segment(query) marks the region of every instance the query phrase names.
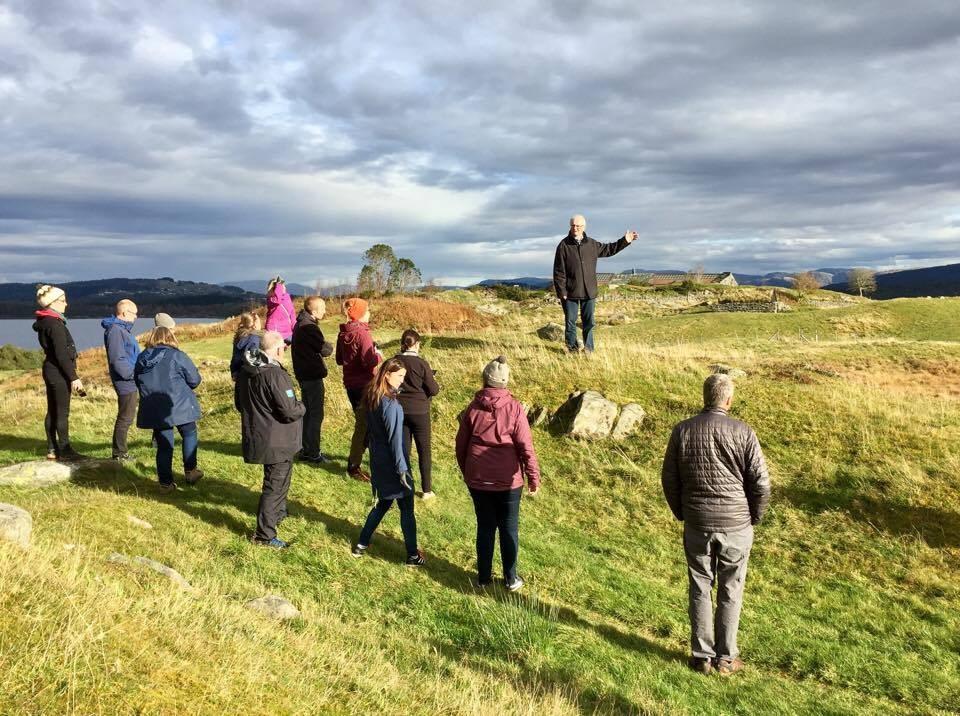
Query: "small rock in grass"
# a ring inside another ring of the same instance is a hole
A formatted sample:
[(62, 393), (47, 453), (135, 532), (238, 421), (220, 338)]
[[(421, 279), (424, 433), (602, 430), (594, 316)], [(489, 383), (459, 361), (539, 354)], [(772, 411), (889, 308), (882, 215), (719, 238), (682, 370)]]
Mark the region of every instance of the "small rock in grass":
[(29, 512), (17, 506), (0, 503), (0, 540), (11, 542), (25, 549), (29, 549), (32, 531), (32, 518)]
[(616, 440), (624, 440), (636, 431), (642, 423), (646, 415), (644, 409), (639, 405), (635, 403), (629, 403), (623, 407), (612, 432), (611, 437)]
[(260, 613), (269, 618), (279, 620), (288, 620), (297, 618), (301, 615), (298, 609), (290, 602), (284, 598), (276, 595), (268, 595), (250, 601), (245, 604), (246, 608)]
[(601, 438), (609, 436), (619, 411), (617, 404), (607, 399), (597, 391), (588, 390), (584, 392), (575, 394), (557, 410), (554, 416), (554, 421), (563, 432), (571, 437), (594, 438)]
[(67, 463), (42, 460), (40, 461), (30, 461), (7, 466), (0, 468), (0, 486), (35, 487), (45, 487), (71, 480), (73, 466)]
[(135, 526), (145, 529), (154, 529), (151, 523), (132, 515), (128, 515), (127, 518), (129, 523)]
[(564, 340), (564, 330), (563, 326), (551, 322), (543, 326), (536, 331), (537, 335), (544, 340), (558, 342)]
[(722, 364), (714, 364), (709, 367), (715, 373), (727, 374), (734, 380), (740, 378), (746, 378), (748, 374), (744, 370)]
[(123, 565), (135, 568), (143, 567), (155, 572), (167, 578), (172, 582), (185, 591), (195, 591), (192, 585), (178, 572), (174, 569), (168, 566), (154, 560), (140, 556), (132, 558), (125, 554), (113, 552), (109, 555), (108, 560), (109, 562)]

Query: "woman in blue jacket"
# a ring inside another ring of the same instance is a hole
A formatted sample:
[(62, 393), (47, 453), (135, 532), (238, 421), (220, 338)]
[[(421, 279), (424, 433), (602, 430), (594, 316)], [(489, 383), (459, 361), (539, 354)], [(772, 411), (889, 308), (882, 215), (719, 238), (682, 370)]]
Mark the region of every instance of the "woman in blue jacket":
[(403, 439), (403, 410), (395, 396), (406, 376), (406, 369), (402, 361), (394, 358), (381, 365), (376, 376), (368, 385), (365, 391), (361, 408), (367, 410), (371, 476), (371, 484), (378, 501), (369, 513), (358, 540), (352, 551), (353, 556), (362, 557), (368, 548), (374, 532), (395, 500), (400, 511), (400, 523), (408, 556), (406, 562), (407, 566), (418, 567), (425, 563), (424, 553), (418, 548), (416, 521), (414, 511), (414, 493), (408, 458)]
[(166, 490), (177, 489), (173, 479), (172, 464), (174, 448), (174, 427), (181, 434), (185, 482), (194, 485), (204, 474), (197, 467), (197, 451), (198, 443), (196, 422), (200, 416), (200, 406), (193, 391), (201, 383), (201, 376), (190, 358), (179, 349), (177, 340), (172, 330), (164, 327), (158, 327), (153, 330), (136, 362), (134, 377), (140, 396), (137, 424), (140, 428), (152, 429), (157, 450), (156, 464), (160, 487)]

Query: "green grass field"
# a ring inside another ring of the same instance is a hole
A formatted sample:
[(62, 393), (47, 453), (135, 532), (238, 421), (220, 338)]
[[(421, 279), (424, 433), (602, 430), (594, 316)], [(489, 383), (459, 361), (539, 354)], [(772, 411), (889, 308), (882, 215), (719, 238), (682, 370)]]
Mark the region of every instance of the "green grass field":
[[(956, 712), (960, 703), (960, 299), (911, 299), (774, 315), (685, 313), (652, 318), (625, 302), (601, 303), (597, 312), (635, 311), (630, 324), (598, 328), (596, 356), (570, 357), (534, 336), (535, 328), (561, 315), (555, 306), (522, 307), (476, 333), (433, 336), (423, 351), (445, 389), (434, 402), (435, 486), (439, 499), (417, 506), (420, 540), (429, 562), (421, 571), (406, 569), (396, 511), (389, 514), (364, 560), (348, 554), (370, 503), (370, 488), (343, 476), (352, 419), (336, 366), (331, 366), (323, 444), (338, 461), (328, 468), (296, 464), (283, 536), (295, 546), (282, 554), (250, 545), (262, 471), (239, 457), (239, 428), (228, 371), (229, 337), (217, 336), (184, 344), (203, 374), (200, 464), (208, 476), (197, 486), (167, 496), (157, 489), (146, 432), (132, 431), (132, 465), (86, 470), (70, 483), (40, 490), (0, 488), (0, 500), (32, 511), (35, 547), (26, 553), (0, 545), (0, 713), (465, 713), (871, 714)], [(756, 532), (739, 639), (748, 670), (730, 679), (698, 676), (687, 669), (686, 576), (679, 533), (659, 489), (660, 460), (673, 424), (699, 410), (701, 381), (718, 361), (744, 369), (733, 413), (755, 427), (768, 458), (774, 490), (770, 513)], [(576, 442), (534, 429), (544, 479), (541, 494), (522, 503), (520, 571), (528, 585), (519, 595), (474, 592), (474, 512), (452, 455), (457, 415), (478, 387), (481, 367), (501, 352), (513, 365), (513, 391), (520, 400), (556, 408), (573, 388), (596, 388), (618, 402), (638, 401), (649, 413), (640, 435), (626, 443)], [(38, 375), (0, 375), (0, 465), (42, 457), (43, 390)], [(90, 362), (88, 398), (75, 401), (70, 428), (78, 450), (107, 457), (115, 403), (100, 356)], [(161, 578), (132, 572), (105, 561), (112, 550), (149, 557), (177, 568), (198, 590), (188, 596)], [(280, 626), (242, 608), (245, 601), (271, 592), (286, 596), (302, 610), (302, 619)], [(399, 330), (375, 335), (390, 353)], [(152, 522), (152, 531), (134, 527), (128, 514)]]

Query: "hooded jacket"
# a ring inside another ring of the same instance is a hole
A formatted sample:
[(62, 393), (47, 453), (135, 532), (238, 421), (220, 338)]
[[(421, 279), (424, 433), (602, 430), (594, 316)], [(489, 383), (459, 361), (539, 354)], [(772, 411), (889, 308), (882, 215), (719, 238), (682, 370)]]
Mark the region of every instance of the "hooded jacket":
[(125, 395), (138, 392), (134, 379), (135, 364), (140, 352), (140, 347), (132, 332), (133, 322), (124, 321), (114, 315), (102, 320), (101, 325), (104, 330), (104, 344), (106, 351), (110, 378), (118, 395)]
[(699, 414), (678, 424), (671, 433), (662, 468), (661, 483), (667, 501), (674, 516), (695, 530), (705, 532), (730, 532), (742, 529), (761, 520), (769, 501), (770, 484), (764, 457), (755, 433), (747, 424), (728, 416), (722, 408), (706, 409)]
[(440, 390), (434, 376), (435, 371), (430, 367), (429, 363), (413, 351), (405, 351), (395, 357), (404, 364), (406, 371), (405, 379), (400, 388), (398, 399), (405, 414), (416, 415), (428, 414), (430, 410), (430, 401)]
[(306, 310), (302, 310), (298, 315), (296, 324), (293, 330), (293, 334), (291, 351), (294, 374), (298, 381), (309, 381), (327, 378), (328, 372), (324, 359), (333, 353), (333, 345), (326, 341), (317, 320)]
[(200, 373), (187, 355), (179, 349), (164, 345), (159, 345), (141, 352), (135, 364), (134, 379), (140, 395), (137, 422), (137, 427), (149, 429), (164, 429), (197, 421), (201, 415), (199, 403), (193, 391), (201, 382)]
[(244, 361), (244, 353), (251, 351), (256, 352), (260, 350), (261, 334), (257, 332), (253, 332), (241, 338), (234, 344), (231, 358), (230, 367), (231, 376), (234, 381), (238, 379), (240, 371)]
[(335, 361), (343, 367), (343, 378), (344, 386), (349, 389), (364, 388), (375, 375), (377, 366), (381, 360), (381, 356), (377, 351), (370, 332), (369, 324), (358, 321), (351, 321), (341, 324), (337, 340)]
[(393, 396), (383, 396), (376, 410), (367, 412), (367, 424), (369, 436), (371, 483), (378, 496), (387, 499), (393, 499), (413, 494), (413, 485), (410, 476), (408, 452), (404, 449), (403, 438), (403, 410), (398, 401)]
[(44, 352), (43, 375), (46, 380), (59, 378), (71, 382), (77, 379), (77, 350), (65, 320), (62, 315), (50, 309), (43, 309), (35, 312), (36, 320), (33, 325), (33, 330), (37, 332), (39, 343)]
[(262, 351), (245, 353), (237, 381), (235, 393), (235, 406), (241, 415), (242, 451), (245, 462), (255, 464), (274, 464), (291, 460), (301, 447), (301, 420), (305, 412), (305, 407), (297, 398), (290, 376), (280, 363), (270, 361)]
[(271, 295), (267, 296), (267, 307), (265, 329), (269, 331), (275, 331), (281, 334), (286, 341), (291, 340), (296, 312), (293, 302), (284, 283), (277, 283)]
[(601, 243), (585, 234), (579, 245), (570, 233), (557, 246), (554, 263), (553, 280), (554, 289), (558, 298), (577, 300), (592, 299), (597, 296), (596, 266), (598, 258), (613, 256), (629, 246), (625, 236), (615, 242)]
[(531, 489), (540, 485), (540, 471), (526, 414), (522, 406), (506, 388), (487, 388), (477, 392), (473, 400), (461, 416), (456, 442), (456, 455), (459, 466), (468, 487), (484, 491), (502, 491), (522, 487), (525, 476)]

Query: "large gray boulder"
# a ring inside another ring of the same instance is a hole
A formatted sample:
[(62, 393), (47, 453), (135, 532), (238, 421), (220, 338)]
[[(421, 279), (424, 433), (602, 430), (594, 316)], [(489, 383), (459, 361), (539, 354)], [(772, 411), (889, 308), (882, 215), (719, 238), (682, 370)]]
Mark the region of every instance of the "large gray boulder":
[(0, 468), (0, 486), (31, 487), (44, 487), (69, 481), (71, 477), (75, 466), (67, 463), (44, 460), (38, 460), (14, 464)]
[(282, 621), (298, 618), (301, 614), (297, 608), (290, 602), (284, 598), (276, 595), (268, 595), (263, 597), (249, 601), (245, 605), (246, 608), (259, 613), (269, 618)]
[(554, 342), (560, 342), (564, 340), (564, 329), (562, 325), (550, 322), (538, 329), (536, 333), (542, 339)]
[(14, 543), (25, 549), (29, 549), (32, 531), (32, 517), (28, 511), (13, 505), (0, 503), (0, 540)]
[(555, 412), (554, 423), (563, 433), (572, 437), (591, 438), (603, 438), (610, 435), (619, 412), (617, 404), (607, 399), (599, 392), (588, 390), (589, 391), (575, 393)]
[(132, 558), (125, 554), (114, 552), (109, 555), (108, 560), (109, 562), (126, 566), (136, 569), (147, 569), (157, 573), (167, 578), (182, 590), (191, 592), (195, 591), (193, 586), (176, 570), (168, 566), (154, 560), (140, 556)]
[(610, 436), (616, 440), (623, 440), (632, 435), (638, 430), (644, 419), (646, 414), (643, 408), (639, 405), (635, 403), (630, 403), (623, 406), (614, 428)]

